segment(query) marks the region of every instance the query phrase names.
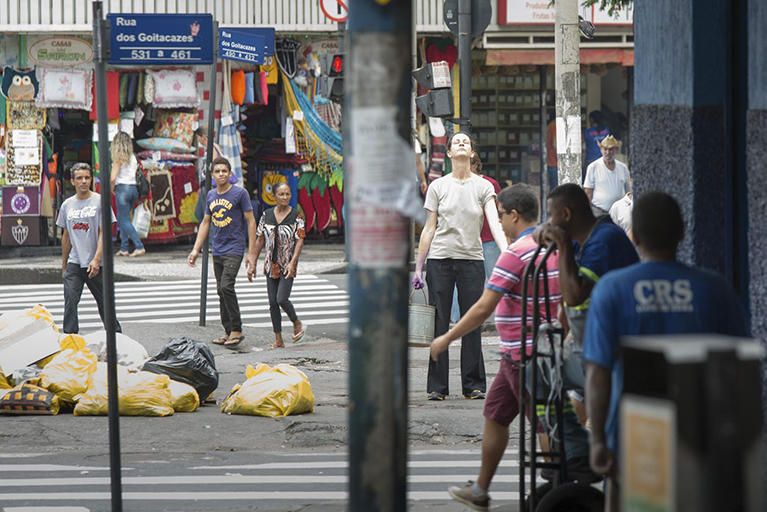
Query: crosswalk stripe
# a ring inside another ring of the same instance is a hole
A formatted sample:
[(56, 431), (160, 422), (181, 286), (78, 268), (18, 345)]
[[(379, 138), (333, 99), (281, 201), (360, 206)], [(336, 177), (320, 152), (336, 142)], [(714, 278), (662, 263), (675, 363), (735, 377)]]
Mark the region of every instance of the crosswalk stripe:
[[(348, 466), (348, 462), (344, 461), (324, 461), (322, 462), (276, 462), (259, 464), (241, 465), (217, 466), (199, 466), (188, 468), (192, 470), (248, 470), (271, 469), (321, 469), (344, 468)], [(429, 461), (411, 460), (406, 463), (409, 468), (457, 468), (480, 467), (482, 461), (478, 460), (439, 460)], [(518, 466), (518, 461), (505, 459), (499, 463), (499, 467), (514, 467)]]
[(90, 512), (89, 508), (81, 507), (52, 507), (49, 506), (45, 507), (7, 507), (3, 508), (3, 512)]
[[(122, 492), (122, 500), (162, 500), (183, 501), (214, 500), (218, 501), (249, 500), (325, 500), (340, 501), (348, 499), (348, 493), (344, 491), (292, 491), (252, 491), (234, 492), (230, 491), (192, 492)], [(69, 493), (51, 493), (47, 494), (33, 493), (18, 493), (0, 494), (0, 501), (35, 501), (64, 500), (81, 501), (108, 500), (112, 497), (109, 492), (71, 492)], [(446, 491), (411, 491), (407, 493), (408, 500), (416, 501), (427, 500), (448, 500), (452, 499)], [(518, 492), (498, 492), (492, 494), (493, 500), (518, 500)]]
[[(314, 300), (320, 297), (325, 298), (346, 298), (348, 294), (344, 290), (329, 290), (320, 294), (316, 292), (303, 292), (291, 293), (290, 300), (294, 303), (299, 303)], [(128, 300), (121, 300), (116, 302), (119, 311), (140, 310), (146, 308), (145, 300), (137, 299), (132, 299)], [(177, 302), (166, 304), (162, 303), (154, 304), (153, 309), (199, 307), (200, 303), (199, 299), (199, 295), (192, 297), (197, 300), (186, 302)], [(268, 304), (269, 300), (265, 292), (262, 296), (256, 296), (256, 298), (250, 298), (238, 294), (238, 302), (240, 305), (257, 304)], [(96, 301), (92, 299), (87, 302), (82, 300), (78, 309), (79, 312), (97, 312)], [(46, 308), (52, 315), (64, 313), (63, 303), (63, 299), (60, 303), (62, 307), (54, 307), (54, 305), (46, 306)], [(205, 304), (218, 306), (219, 299), (217, 295), (209, 296)], [(145, 302), (140, 304), (134, 304), (137, 302)]]
[[(166, 280), (134, 281), (122, 281), (114, 283), (116, 288), (121, 288), (128, 289), (136, 287), (140, 288), (147, 285), (158, 284), (171, 286), (178, 285), (199, 285), (202, 281), (199, 278), (195, 279)], [(38, 290), (55, 289), (61, 289), (63, 285), (60, 283), (53, 283), (51, 284), (34, 284), (12, 285), (3, 285), (0, 289), (4, 291), (26, 291), (33, 287)], [(296, 283), (321, 280), (318, 276), (308, 274), (306, 275), (300, 275), (295, 278)], [(266, 278), (262, 276), (254, 278), (254, 284), (265, 284)], [(208, 279), (208, 283), (215, 283), (215, 277), (211, 275)]]
[[(199, 320), (200, 281), (196, 280), (123, 282), (115, 284), (115, 301), (118, 320), (125, 322), (151, 323), (155, 322), (172, 323), (193, 322)], [(300, 318), (307, 318), (307, 325), (338, 324), (348, 324), (349, 297), (347, 292), (327, 280), (311, 275), (297, 277), (291, 295)], [(40, 304), (44, 305), (59, 325), (63, 321), (64, 311), (63, 284), (0, 287), (0, 314), (9, 311), (16, 311)], [(271, 327), (265, 276), (250, 283), (243, 279), (236, 288), (243, 321), (251, 327)], [(91, 294), (84, 290), (78, 309), (79, 324), (81, 329), (101, 328), (102, 324), (96, 303)], [(206, 320), (214, 322), (219, 319), (218, 302), (214, 279), (210, 279), (206, 303), (207, 309)], [(288, 318), (281, 312), (284, 321)]]
[[(199, 288), (178, 290), (154, 289), (154, 287), (144, 290), (140, 290), (127, 292), (116, 290), (115, 295), (117, 301), (124, 298), (174, 297), (181, 297), (193, 294), (199, 297), (201, 292)], [(43, 295), (32, 293), (23, 295), (16, 295), (5, 297), (0, 297), (0, 304), (16, 304), (22, 299), (38, 302), (43, 301), (50, 301), (63, 300), (63, 287), (59, 293)], [(307, 291), (338, 290), (337, 286), (330, 284), (312, 284), (303, 285), (294, 285), (293, 291)], [(235, 287), (236, 293), (245, 295), (254, 293), (259, 294), (266, 294), (265, 287), (252, 287), (244, 288), (240, 287)], [(208, 294), (216, 295), (216, 289), (215, 286), (208, 288)]]
[[(282, 484), (307, 484), (311, 483), (346, 484), (349, 480), (346, 475), (259, 475), (250, 476), (235, 474), (228, 475), (182, 476), (132, 477), (125, 477), (121, 479), (122, 485), (197, 485), (220, 484), (247, 484), (251, 485)], [(83, 477), (81, 478), (55, 478), (5, 479), (0, 481), (0, 487), (37, 487), (60, 486), (83, 486), (110, 485), (110, 477)], [(476, 475), (466, 475), (446, 474), (444, 475), (408, 475), (407, 479), (409, 483), (452, 483), (463, 482), (475, 479)], [(493, 483), (519, 483), (519, 475), (498, 475), (493, 478)]]

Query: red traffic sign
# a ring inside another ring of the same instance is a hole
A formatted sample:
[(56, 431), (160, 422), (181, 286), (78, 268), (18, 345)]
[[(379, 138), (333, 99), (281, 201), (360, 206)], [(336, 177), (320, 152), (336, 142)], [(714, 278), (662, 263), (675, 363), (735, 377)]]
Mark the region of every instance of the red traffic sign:
[(342, 22), (346, 22), (348, 18), (348, 5), (350, 0), (319, 0), (321, 9), (326, 18), (332, 21), (341, 23)]

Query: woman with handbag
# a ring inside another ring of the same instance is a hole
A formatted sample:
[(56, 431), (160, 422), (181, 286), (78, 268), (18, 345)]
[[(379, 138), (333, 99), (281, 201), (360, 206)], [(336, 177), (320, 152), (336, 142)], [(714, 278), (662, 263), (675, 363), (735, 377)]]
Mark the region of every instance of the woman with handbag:
[[(285, 182), (277, 182), (272, 189), (276, 202), (276, 206), (265, 211), (258, 224), (255, 248), (257, 260), (262, 248), (266, 246), (264, 268), (270, 307), (270, 314), (276, 341), (268, 348), (272, 349), (284, 347), (282, 335), (282, 323), (280, 307), (286, 313), (293, 325), (292, 343), (296, 343), (302, 340), (306, 331), (302, 323), (298, 318), (295, 309), (289, 299), (290, 294), (297, 271), (298, 260), (304, 244), (305, 232), (305, 224), (302, 216), (290, 206), (291, 192), (290, 186)], [(251, 283), (256, 271), (255, 265), (248, 270), (248, 278)]]
[[(118, 226), (120, 231), (121, 239), (120, 249), (115, 256), (125, 256), (136, 257), (144, 255), (146, 251), (131, 221), (131, 212), (134, 204), (139, 198), (136, 176), (139, 169), (139, 164), (133, 150), (132, 140), (129, 135), (123, 132), (118, 132), (113, 139), (111, 146), (112, 167), (111, 172), (111, 188), (116, 200)], [(135, 248), (134, 253), (128, 253), (131, 240)]]

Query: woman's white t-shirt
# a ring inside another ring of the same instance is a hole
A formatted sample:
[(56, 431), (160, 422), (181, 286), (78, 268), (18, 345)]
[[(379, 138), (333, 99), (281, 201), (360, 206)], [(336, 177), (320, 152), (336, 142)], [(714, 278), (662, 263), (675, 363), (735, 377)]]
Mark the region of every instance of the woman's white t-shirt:
[(472, 174), (467, 180), (459, 181), (450, 174), (432, 182), (428, 189), (424, 206), (427, 210), (437, 213), (438, 217), (436, 230), (428, 255), (429, 259), (449, 259), (484, 260), (480, 235), (484, 219), (484, 206), (496, 197), (491, 183), (480, 176)]
[(138, 167), (138, 163), (135, 155), (131, 155), (130, 163), (121, 165), (117, 178), (115, 183), (118, 185), (122, 184), (131, 185), (136, 185), (136, 171)]

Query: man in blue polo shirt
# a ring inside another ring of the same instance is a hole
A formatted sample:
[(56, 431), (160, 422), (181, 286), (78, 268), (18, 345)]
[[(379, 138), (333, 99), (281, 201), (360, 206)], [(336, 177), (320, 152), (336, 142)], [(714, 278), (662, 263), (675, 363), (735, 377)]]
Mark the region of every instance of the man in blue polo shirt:
[(608, 487), (608, 503), (615, 508), (619, 500), (616, 486), (618, 449), (618, 407), (623, 384), (623, 367), (619, 352), (619, 338), (629, 335), (712, 333), (744, 336), (748, 333), (738, 298), (722, 277), (712, 272), (694, 269), (676, 261), (677, 248), (684, 235), (684, 225), (679, 206), (673, 198), (665, 193), (647, 193), (636, 200), (632, 216), (634, 239), (644, 262), (611, 272), (599, 281), (592, 294), (586, 329), (583, 356), (587, 366), (586, 400), (591, 424), (590, 462), (594, 472), (611, 477)]
[[(639, 261), (636, 250), (622, 229), (613, 223), (608, 215), (594, 216), (587, 196), (581, 187), (575, 184), (565, 184), (555, 188), (547, 197), (547, 208), (550, 220), (533, 236), (547, 244), (553, 243), (557, 245), (560, 276), (560, 288), (567, 320), (573, 339), (571, 345), (572, 353), (562, 366), (563, 389), (569, 390), (576, 412), (582, 405), (585, 383), (585, 371), (582, 360), (583, 341), (586, 319), (589, 309), (589, 298), (594, 286), (607, 272), (634, 264)], [(588, 432), (577, 422), (565, 421), (564, 436), (569, 452), (584, 454), (584, 464), (589, 448)], [(543, 399), (542, 386), (539, 386), (538, 400)], [(548, 418), (542, 415), (541, 419), (545, 424)]]

